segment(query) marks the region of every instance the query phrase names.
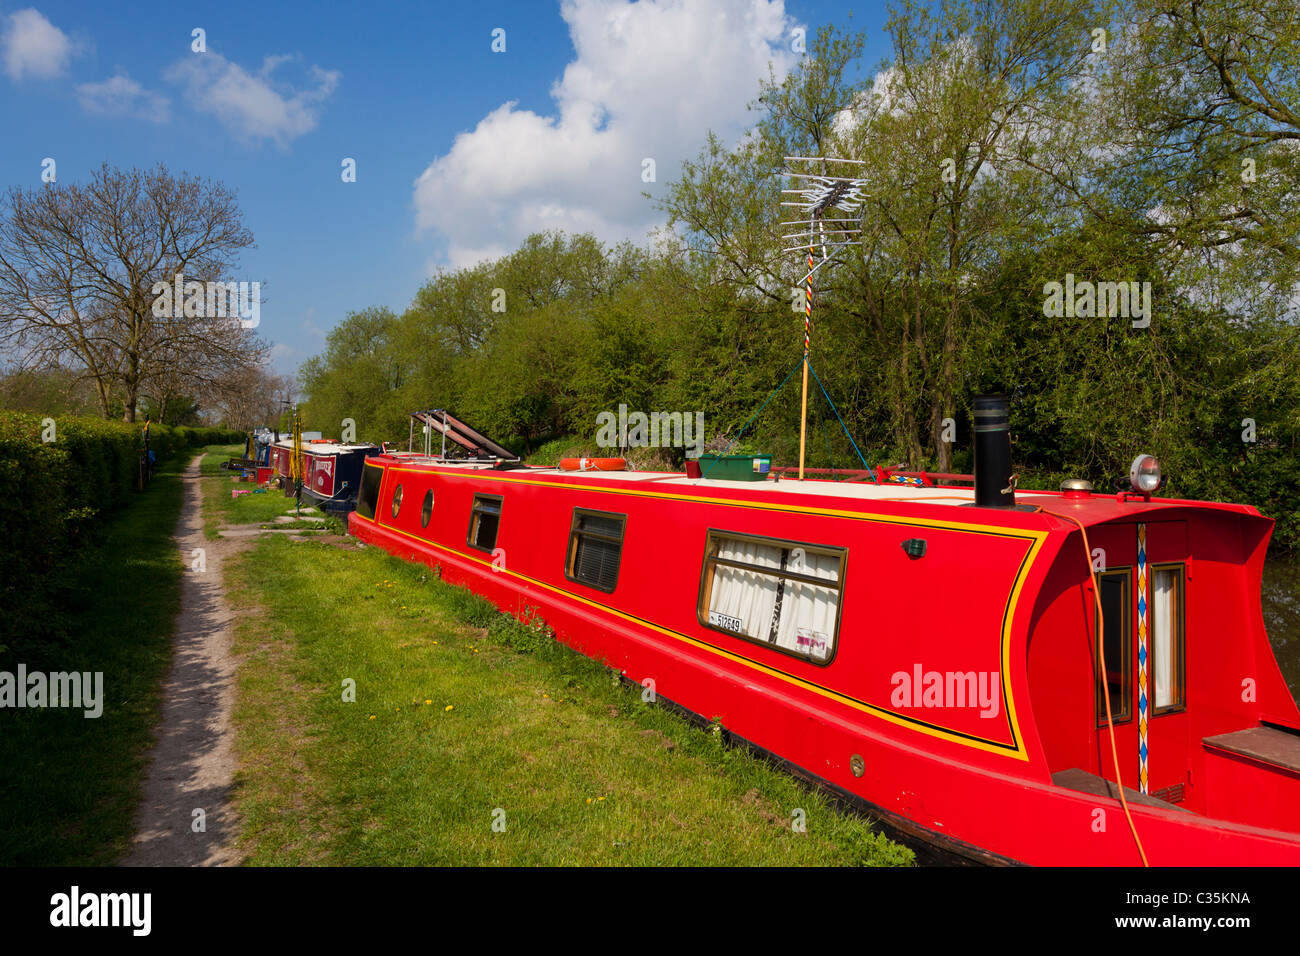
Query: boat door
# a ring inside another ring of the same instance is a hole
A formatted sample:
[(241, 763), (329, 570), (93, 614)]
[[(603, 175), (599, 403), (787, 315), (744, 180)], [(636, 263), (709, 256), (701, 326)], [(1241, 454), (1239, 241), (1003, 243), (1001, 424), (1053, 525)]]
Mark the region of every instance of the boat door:
[(330, 456), (323, 455), (316, 459), (314, 472), (315, 476), (313, 486), (317, 494), (326, 497), (332, 496), (334, 492), (334, 467), (336, 459)]
[[(1186, 630), (1184, 621), (1188, 575), (1187, 530), (1185, 521), (1151, 521), (1101, 526), (1089, 533), (1102, 599), (1104, 634), (1098, 635), (1094, 655), (1098, 662), (1103, 649), (1121, 771), (1126, 786), (1173, 803), (1183, 803), (1189, 785), (1189, 727), (1186, 711)], [(1114, 772), (1106, 723), (1105, 698), (1100, 677), (1096, 682), (1095, 720), (1098, 764), (1101, 775), (1113, 780)]]

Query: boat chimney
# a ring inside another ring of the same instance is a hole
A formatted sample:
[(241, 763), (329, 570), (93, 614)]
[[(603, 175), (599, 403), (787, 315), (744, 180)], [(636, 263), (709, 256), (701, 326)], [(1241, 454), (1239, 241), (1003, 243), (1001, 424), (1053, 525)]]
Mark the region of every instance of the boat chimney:
[(1006, 395), (983, 395), (974, 399), (974, 427), (975, 505), (979, 507), (1010, 508), (1015, 506), (1015, 496), (1011, 486), (1011, 465), (1009, 431), (1009, 404)]

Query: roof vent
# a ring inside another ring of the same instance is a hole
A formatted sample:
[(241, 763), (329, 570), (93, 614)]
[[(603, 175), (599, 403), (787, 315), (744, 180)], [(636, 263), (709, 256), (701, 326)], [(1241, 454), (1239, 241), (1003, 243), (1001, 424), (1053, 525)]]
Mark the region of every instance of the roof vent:
[(1077, 498), (1088, 497), (1094, 489), (1091, 482), (1083, 479), (1073, 478), (1062, 481), (1060, 488), (1066, 498)]

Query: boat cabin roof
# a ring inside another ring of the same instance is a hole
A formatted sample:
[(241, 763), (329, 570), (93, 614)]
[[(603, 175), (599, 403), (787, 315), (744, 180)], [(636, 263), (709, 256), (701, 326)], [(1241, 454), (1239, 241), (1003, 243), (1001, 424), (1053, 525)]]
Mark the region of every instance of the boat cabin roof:
[[(484, 478), (544, 480), (562, 484), (641, 486), (659, 491), (714, 497), (777, 500), (786, 496), (802, 498), (808, 505), (847, 510), (879, 511), (874, 504), (893, 504), (974, 509), (975, 489), (963, 486), (922, 487), (906, 484), (785, 478), (750, 481), (687, 477), (679, 472), (565, 470), (555, 467), (524, 466), (501, 469), (492, 461), (463, 461), (428, 457), (420, 453), (388, 452), (369, 461), (406, 470), (481, 473)], [(1041, 518), (1034, 519), (1038, 508), (1071, 515), (1088, 524), (1133, 517), (1144, 512), (1186, 507), (1209, 508), (1253, 515), (1260, 513), (1252, 506), (1163, 498), (1146, 498), (1132, 493), (1095, 492), (1072, 497), (1058, 491), (1024, 490), (1016, 492), (1017, 509), (980, 509), (957, 520), (973, 520), (978, 513), (980, 522), (1041, 527)]]
[[(302, 452), (306, 454), (321, 455), (321, 454), (332, 455), (362, 449), (379, 448), (371, 443), (351, 442), (340, 442), (313, 440), (304, 440), (300, 443)], [(280, 441), (273, 443), (273, 447), (292, 449), (293, 445), (293, 438), (282, 438)]]

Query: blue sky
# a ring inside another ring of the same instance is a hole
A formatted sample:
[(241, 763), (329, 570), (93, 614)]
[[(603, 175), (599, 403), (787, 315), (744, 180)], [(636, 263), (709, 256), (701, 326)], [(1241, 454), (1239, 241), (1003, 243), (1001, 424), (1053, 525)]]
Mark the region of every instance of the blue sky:
[[(35, 5), (0, 5), (0, 184), (38, 186), (44, 158), (54, 158), (59, 182), (77, 181), (104, 161), (123, 167), (155, 165), (222, 181), (235, 190), (258, 247), (243, 256), (239, 278), (264, 282), (260, 333), (272, 343), (275, 370), (287, 374), (323, 347), (325, 333), (349, 311), (380, 304), (401, 311), (432, 271), (508, 252), (529, 232), (544, 228), (594, 231), (603, 241), (642, 240), (660, 218), (640, 193), (661, 194), (681, 159), (694, 156), (711, 128), (733, 141), (754, 118), (746, 109), (770, 60), (779, 74), (792, 65), (791, 31), (847, 22), (848, 6), (811, 0), (536, 0), (486, 3), (283, 4), (238, 2), (169, 4), (39, 2)], [(868, 64), (885, 55), (883, 5), (857, 6), (852, 23), (868, 31)], [(342, 182), (343, 158), (356, 159), (356, 182)], [(645, 157), (655, 158), (655, 184), (641, 181)], [(205, 52), (192, 51), (194, 28), (205, 30)], [(492, 52), (493, 30), (504, 30), (505, 52)]]

